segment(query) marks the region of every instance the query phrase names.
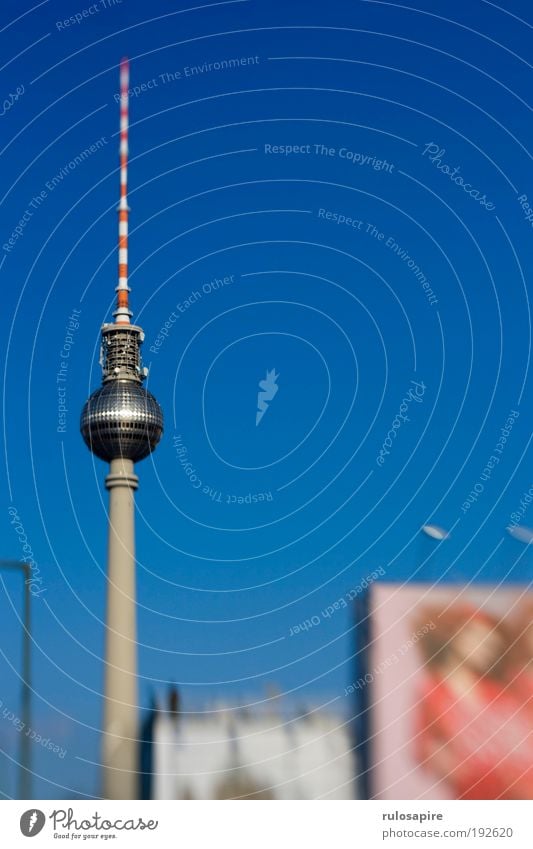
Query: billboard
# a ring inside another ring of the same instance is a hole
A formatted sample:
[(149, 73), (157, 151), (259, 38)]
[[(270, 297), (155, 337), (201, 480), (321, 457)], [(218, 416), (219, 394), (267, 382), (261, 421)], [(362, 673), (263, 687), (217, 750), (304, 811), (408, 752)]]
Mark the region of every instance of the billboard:
[(356, 696), (362, 733), (363, 796), (387, 799), (533, 799), (533, 593), (520, 586), (391, 584), (374, 584), (367, 595), (363, 646), (364, 665), (347, 689)]

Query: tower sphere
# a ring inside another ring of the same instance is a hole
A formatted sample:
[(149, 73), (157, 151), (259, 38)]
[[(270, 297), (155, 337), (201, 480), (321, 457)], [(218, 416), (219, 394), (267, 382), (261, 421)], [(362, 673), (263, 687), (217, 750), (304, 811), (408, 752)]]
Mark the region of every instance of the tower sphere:
[(163, 416), (161, 408), (154, 396), (135, 380), (117, 380), (108, 382), (91, 394), (82, 411), (80, 425), (82, 436), (89, 449), (101, 459), (109, 462), (114, 459), (125, 458), (137, 462), (149, 455), (160, 441), (163, 430)]

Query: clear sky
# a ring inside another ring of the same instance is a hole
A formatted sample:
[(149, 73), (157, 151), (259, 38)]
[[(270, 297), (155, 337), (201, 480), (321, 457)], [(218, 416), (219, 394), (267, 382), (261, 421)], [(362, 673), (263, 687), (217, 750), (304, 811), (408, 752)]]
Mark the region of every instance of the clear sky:
[[(98, 792), (106, 538), (105, 464), (90, 455), (79, 436), (79, 412), (99, 380), (99, 326), (110, 319), (115, 288), (118, 181), (118, 62), (125, 53), (131, 60), (130, 201), (131, 302), (146, 335), (144, 361), (150, 368), (148, 384), (165, 410), (165, 435), (155, 454), (138, 466), (137, 520), (139, 652), (142, 705), (173, 680), (180, 686), (188, 709), (221, 699), (257, 702), (273, 685), (295, 702), (328, 703), (345, 712), (344, 686), (354, 677), (352, 615), (348, 607), (321, 614), (380, 566), (385, 580), (530, 581), (529, 550), (504, 534), (513, 517), (533, 525), (524, 497), (531, 485), (529, 270), (533, 259), (533, 199), (528, 65), (531, 25), (529, 2), (371, 2), (281, 3), (252, 0), (196, 5), (176, 0), (76, 2), (5, 0), (0, 14), (1, 74), (1, 337), (3, 369), (2, 557), (24, 556), (9, 510), (15, 509), (40, 572), (33, 603), (34, 731), (66, 752), (61, 756), (34, 742), (35, 796), (51, 798)], [(9, 712), (20, 715), (21, 578), (0, 572), (0, 792), (15, 796), (18, 732)], [(278, 390), (256, 425), (259, 385), (273, 369)], [(441, 547), (420, 538), (419, 527), (430, 520), (453, 531)], [(318, 624), (291, 636), (294, 625), (318, 618)]]

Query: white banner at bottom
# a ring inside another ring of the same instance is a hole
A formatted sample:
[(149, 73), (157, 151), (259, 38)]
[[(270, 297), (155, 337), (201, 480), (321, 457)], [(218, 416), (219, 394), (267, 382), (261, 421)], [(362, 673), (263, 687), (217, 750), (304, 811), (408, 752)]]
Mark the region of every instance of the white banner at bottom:
[(126, 847), (182, 847), (186, 849), (223, 846), (235, 849), (281, 849), (299, 845), (309, 849), (324, 849), (337, 843), (343, 847), (407, 847), (425, 849), (434, 846), (463, 848), (481, 846), (529, 849), (533, 846), (533, 801), (390, 802), (374, 801), (219, 801), (37, 801), (31, 802), (3, 801), (0, 808), (1, 844), (8, 848), (31, 845), (27, 842), (35, 837), (34, 847), (60, 846), (67, 841), (86, 845)]

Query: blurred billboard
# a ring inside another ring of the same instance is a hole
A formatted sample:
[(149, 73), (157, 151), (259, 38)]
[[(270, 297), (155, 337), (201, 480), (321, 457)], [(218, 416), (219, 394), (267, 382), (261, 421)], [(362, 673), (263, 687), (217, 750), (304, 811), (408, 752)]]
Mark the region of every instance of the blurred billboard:
[(358, 656), (361, 662), (347, 692), (355, 696), (361, 765), (362, 796), (386, 799), (533, 799), (533, 593), (521, 586), (391, 584), (373, 584), (357, 612)]

